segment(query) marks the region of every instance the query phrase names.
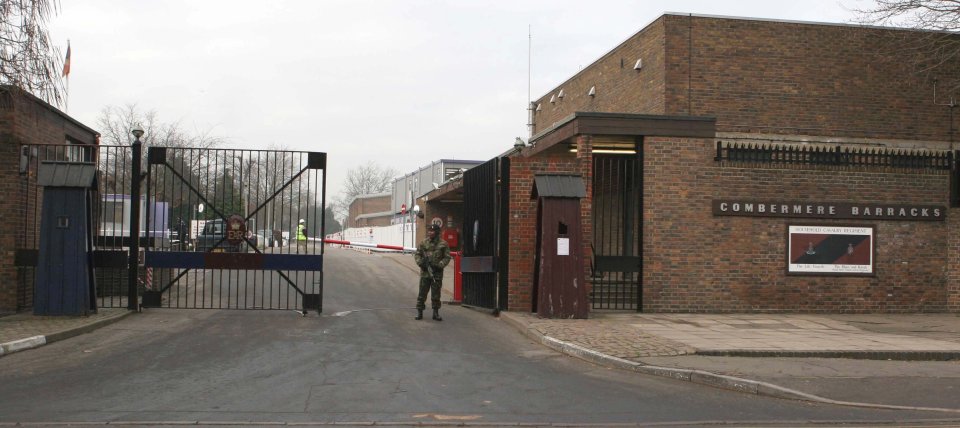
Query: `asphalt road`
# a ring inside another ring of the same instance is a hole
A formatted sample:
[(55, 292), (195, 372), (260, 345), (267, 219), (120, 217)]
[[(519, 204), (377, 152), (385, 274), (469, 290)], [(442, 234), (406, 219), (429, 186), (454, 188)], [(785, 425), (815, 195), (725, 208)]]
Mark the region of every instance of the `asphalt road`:
[(323, 315), (311, 313), (304, 317), (294, 311), (150, 309), (92, 333), (0, 358), (0, 422), (116, 422), (120, 421), (281, 422), (374, 422), (401, 425), (422, 423), (481, 424), (539, 423), (544, 424), (783, 424), (934, 424), (945, 415), (837, 407), (758, 397), (673, 380), (601, 368), (545, 349), (488, 313), (460, 307), (444, 307), (444, 322), (413, 320), (416, 273), (388, 258), (333, 249), (327, 251)]

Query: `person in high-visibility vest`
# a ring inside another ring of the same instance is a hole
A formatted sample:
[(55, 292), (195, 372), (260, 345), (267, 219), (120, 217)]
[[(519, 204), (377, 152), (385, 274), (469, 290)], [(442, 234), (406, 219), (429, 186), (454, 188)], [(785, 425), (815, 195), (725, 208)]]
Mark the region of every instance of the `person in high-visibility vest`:
[(305, 219), (300, 219), (297, 231), (297, 238), (298, 251), (306, 252), (307, 246), (307, 232), (305, 223)]

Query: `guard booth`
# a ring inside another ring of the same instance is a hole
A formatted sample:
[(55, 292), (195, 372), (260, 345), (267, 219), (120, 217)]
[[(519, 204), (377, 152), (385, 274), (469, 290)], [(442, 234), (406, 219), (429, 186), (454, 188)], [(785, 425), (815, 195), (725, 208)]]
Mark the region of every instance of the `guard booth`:
[(587, 196), (581, 175), (535, 175), (532, 198), (538, 201), (537, 220), (537, 243), (534, 297), (537, 315), (543, 318), (587, 318), (589, 305), (582, 261), (582, 244), (580, 199)]
[(85, 315), (96, 311), (96, 296), (91, 257), (93, 244), (92, 227), (92, 192), (97, 166), (91, 162), (42, 162), (39, 166), (37, 179), (43, 190), (40, 229), (40, 240), (34, 292), (34, 315)]

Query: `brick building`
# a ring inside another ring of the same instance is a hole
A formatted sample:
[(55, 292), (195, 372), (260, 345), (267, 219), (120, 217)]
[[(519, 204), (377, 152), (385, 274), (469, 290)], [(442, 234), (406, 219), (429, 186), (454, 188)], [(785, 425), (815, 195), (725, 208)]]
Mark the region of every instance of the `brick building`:
[(0, 196), (0, 292), (0, 313), (30, 308), (32, 297), (33, 268), (28, 266), (31, 260), (35, 260), (35, 250), (38, 237), (39, 210), (35, 205), (39, 195), (27, 195), (23, 192), (36, 193), (36, 176), (27, 172), (27, 166), (36, 162), (38, 155), (37, 145), (44, 145), (46, 150), (41, 155), (48, 159), (83, 161), (91, 153), (79, 147), (99, 144), (98, 133), (45, 102), (31, 95), (7, 86), (1, 86), (0, 91)]
[(386, 226), (390, 225), (394, 213), (390, 210), (391, 204), (392, 193), (383, 193), (379, 194), (372, 194), (356, 196), (349, 206), (347, 224), (343, 227), (363, 227)]
[[(565, 174), (580, 177), (586, 190), (580, 217), (580, 259), (592, 309), (623, 309), (658, 312), (960, 312), (960, 279), (956, 201), (952, 112), (942, 101), (958, 94), (936, 93), (937, 76), (916, 76), (910, 62), (887, 56), (889, 41), (925, 37), (922, 32), (841, 25), (666, 14), (531, 104), (534, 133), (527, 145), (509, 153), (508, 244), (500, 250), (508, 290), (500, 309), (536, 311), (539, 258), (553, 256), (540, 253), (537, 203), (532, 194), (535, 176)], [(960, 74), (960, 61), (938, 69), (943, 81)]]

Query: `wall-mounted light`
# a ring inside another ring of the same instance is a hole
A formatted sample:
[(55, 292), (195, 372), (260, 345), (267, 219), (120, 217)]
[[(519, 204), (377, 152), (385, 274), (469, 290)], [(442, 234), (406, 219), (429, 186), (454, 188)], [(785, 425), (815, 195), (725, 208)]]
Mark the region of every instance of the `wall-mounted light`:
[(31, 147), (27, 146), (21, 146), (21, 150), (19, 168), (19, 174), (26, 174), (29, 168), (29, 164), (31, 152)]
[(642, 59), (638, 59), (635, 64), (634, 66), (634, 70), (640, 70), (642, 67)]
[(526, 148), (526, 144), (524, 141), (521, 137), (516, 137), (514, 144), (514, 150), (517, 152), (521, 151), (525, 146)]
[[(594, 154), (614, 154), (625, 155), (636, 154), (636, 151), (634, 143), (603, 143), (605, 144), (595, 145), (591, 151)], [(570, 153), (577, 153), (577, 144), (571, 144), (568, 149)]]
[(592, 86), (588, 92), (588, 96), (594, 97), (596, 94), (596, 90), (595, 86)]
[(560, 99), (564, 98), (565, 94), (563, 89), (561, 89), (557, 95), (558, 98)]
[(542, 110), (542, 104), (539, 104), (538, 102), (536, 109), (534, 110), (538, 112)]
[(551, 97), (549, 101), (552, 105), (553, 104), (557, 101), (556, 100), (555, 96), (551, 95)]

